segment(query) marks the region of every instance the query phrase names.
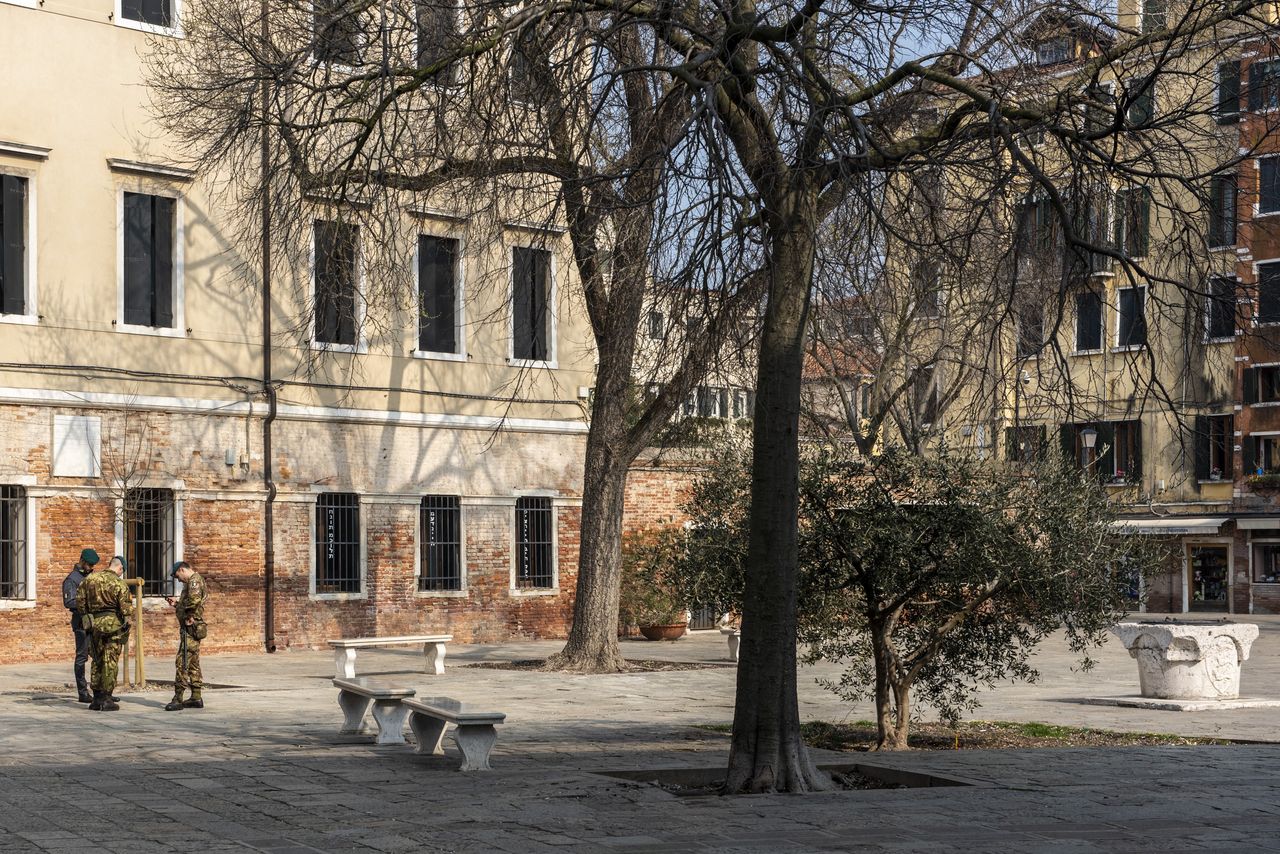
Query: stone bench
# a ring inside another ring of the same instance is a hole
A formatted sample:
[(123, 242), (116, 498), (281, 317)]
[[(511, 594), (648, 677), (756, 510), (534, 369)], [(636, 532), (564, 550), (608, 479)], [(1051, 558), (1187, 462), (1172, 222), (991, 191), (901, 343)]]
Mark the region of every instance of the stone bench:
[(446, 649), (445, 645), (453, 639), (453, 635), (418, 635), (412, 636), (372, 637), (327, 640), (328, 645), (334, 649), (335, 669), (335, 679), (356, 679), (355, 664), (357, 650), (369, 647), (422, 644), (426, 662), (426, 672), (443, 676)]
[(721, 634), (726, 636), (730, 661), (739, 662), (739, 652), (741, 636), (741, 630), (730, 626), (721, 626), (720, 629)]
[(377, 725), (375, 744), (405, 744), (403, 732), (405, 721), (409, 711), (401, 702), (417, 693), (413, 688), (368, 677), (349, 678), (333, 678), (333, 685), (339, 689), (338, 703), (344, 714), (342, 733), (365, 733), (364, 720), (371, 704), (374, 721)]
[(490, 770), (489, 756), (497, 737), (495, 726), (504, 722), (506, 714), (487, 710), (447, 697), (404, 699), (403, 705), (411, 713), (410, 726), (418, 742), (417, 752), (421, 754), (443, 755), (442, 743), (447, 723), (455, 724), (454, 739), (462, 755), (461, 771)]

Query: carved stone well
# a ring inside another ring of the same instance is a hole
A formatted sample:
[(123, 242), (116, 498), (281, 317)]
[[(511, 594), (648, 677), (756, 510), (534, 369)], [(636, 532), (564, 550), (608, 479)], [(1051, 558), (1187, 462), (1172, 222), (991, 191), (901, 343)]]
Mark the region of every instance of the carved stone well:
[(1239, 697), (1240, 666), (1249, 656), (1251, 647), (1258, 634), (1258, 625), (1220, 621), (1171, 621), (1119, 623), (1111, 629), (1138, 663), (1141, 696), (1145, 698), (1188, 700), (1232, 700)]

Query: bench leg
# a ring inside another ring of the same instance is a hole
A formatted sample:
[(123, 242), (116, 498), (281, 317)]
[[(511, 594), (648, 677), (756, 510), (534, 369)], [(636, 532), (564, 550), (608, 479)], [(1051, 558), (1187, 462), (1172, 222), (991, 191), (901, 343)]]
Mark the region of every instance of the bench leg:
[(355, 663), (357, 650), (353, 648), (342, 649), (341, 647), (334, 650), (335, 672), (335, 678), (355, 679)]
[(496, 727), (490, 723), (482, 725), (458, 725), (454, 731), (453, 736), (463, 758), (460, 770), (466, 771), (491, 770), (489, 759), (492, 748), (496, 741)]
[(730, 661), (739, 662), (740, 637), (737, 635), (727, 635), (728, 648)]
[(426, 672), (444, 676), (446, 647), (444, 643), (426, 643), (424, 646), (424, 653), (426, 660)]
[(344, 723), (340, 732), (348, 734), (364, 732), (363, 722), (371, 701), (368, 697), (341, 689), (338, 696), (339, 705), (344, 715)]
[(375, 744), (405, 744), (403, 730), (409, 709), (398, 700), (374, 700), (372, 714), (378, 726), (378, 730), (375, 740)]
[(420, 754), (443, 755), (442, 742), (446, 727), (446, 721), (415, 711), (410, 717), (410, 725), (417, 742), (416, 752)]

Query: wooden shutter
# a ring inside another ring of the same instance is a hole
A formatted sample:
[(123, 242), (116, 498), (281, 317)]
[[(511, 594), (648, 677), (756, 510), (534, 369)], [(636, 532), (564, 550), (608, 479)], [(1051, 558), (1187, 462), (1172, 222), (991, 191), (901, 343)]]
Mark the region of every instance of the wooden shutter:
[(1115, 431), (1113, 423), (1104, 421), (1094, 425), (1098, 432), (1095, 445), (1095, 466), (1101, 479), (1109, 481), (1114, 471), (1114, 459)]
[(1217, 122), (1221, 124), (1233, 123), (1238, 121), (1241, 107), (1241, 94), (1240, 61), (1223, 62), (1218, 65), (1218, 83), (1217, 102), (1215, 111)]
[(1131, 471), (1126, 472), (1130, 482), (1137, 482), (1141, 479), (1143, 471), (1143, 457), (1142, 444), (1143, 430), (1141, 421), (1134, 421), (1129, 423), (1132, 436), (1133, 452)]
[(523, 247), (514, 247), (513, 252), (513, 282), (512, 305), (513, 327), (513, 356), (518, 359), (534, 359), (536, 349), (533, 330), (534, 272), (533, 250)]
[(26, 312), (25, 293), (25, 202), (26, 180), (15, 176), (3, 175), (0, 179), (0, 314), (22, 314)]
[(155, 195), (152, 199), (152, 223), (153, 239), (152, 262), (152, 319), (150, 325), (163, 328), (171, 328), (174, 324), (174, 269), (173, 265), (174, 249), (174, 221), (175, 199)]
[(1243, 402), (1246, 404), (1258, 403), (1258, 377), (1256, 368), (1245, 368), (1243, 371)]
[(140, 326), (151, 326), (153, 321), (152, 299), (153, 251), (153, 209), (150, 195), (125, 193), (123, 199), (124, 237), (124, 280), (123, 284), (124, 324)]
[(419, 237), (419, 284), (420, 296), (419, 349), (425, 352), (453, 353), (457, 351), (455, 314), (456, 310), (456, 290), (455, 271), (456, 241), (424, 235)]
[(1262, 109), (1263, 63), (1256, 61), (1250, 65), (1249, 72), (1248, 97), (1248, 108), (1250, 112), (1257, 112)]
[(356, 228), (349, 225), (320, 221), (315, 222), (315, 337), (318, 342), (351, 345), (356, 343), (355, 329), (356, 273)]
[(1079, 467), (1081, 461), (1076, 452), (1075, 440), (1077, 433), (1077, 425), (1069, 423), (1065, 423), (1059, 426), (1059, 435), (1061, 452), (1065, 460), (1070, 461)]
[(1209, 479), (1210, 467), (1210, 424), (1208, 416), (1198, 415), (1194, 419), (1194, 425), (1192, 438), (1194, 453), (1194, 474), (1196, 479), (1201, 481)]
[(1256, 460), (1256, 439), (1252, 436), (1244, 436), (1241, 440), (1243, 475), (1247, 477), (1255, 474)]

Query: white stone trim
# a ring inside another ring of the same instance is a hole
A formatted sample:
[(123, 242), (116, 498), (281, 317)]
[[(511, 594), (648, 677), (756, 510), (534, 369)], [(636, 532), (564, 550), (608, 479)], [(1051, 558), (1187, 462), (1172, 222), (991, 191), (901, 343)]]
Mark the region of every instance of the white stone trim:
[[(6, 156), (30, 159), (42, 161), (47, 159), (51, 151), (50, 148), (19, 143), (10, 141), (0, 140), (0, 156)], [(28, 3), (24, 0), (0, 0), (0, 2), (4, 2), (33, 7), (37, 5), (36, 0), (32, 0)]]
[[(145, 187), (120, 185), (116, 189), (116, 318), (113, 324), (115, 331), (164, 337), (183, 338), (187, 337), (185, 313), (185, 258), (184, 195), (178, 191), (151, 186)], [(125, 259), (124, 238), (125, 234), (123, 197), (126, 192), (174, 199), (174, 213), (171, 267), (172, 271), (171, 296), (173, 303), (173, 327), (154, 327), (125, 323)]]
[[(106, 161), (109, 169), (114, 172), (136, 175), (168, 181), (191, 181), (195, 176), (195, 170), (166, 164), (149, 163), (120, 158), (107, 158)], [(150, 30), (166, 31), (166, 28), (150, 27)], [(118, 9), (122, 0), (116, 0)], [(180, 0), (172, 0), (177, 4)], [(145, 24), (139, 27), (149, 27)]]

